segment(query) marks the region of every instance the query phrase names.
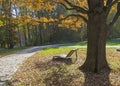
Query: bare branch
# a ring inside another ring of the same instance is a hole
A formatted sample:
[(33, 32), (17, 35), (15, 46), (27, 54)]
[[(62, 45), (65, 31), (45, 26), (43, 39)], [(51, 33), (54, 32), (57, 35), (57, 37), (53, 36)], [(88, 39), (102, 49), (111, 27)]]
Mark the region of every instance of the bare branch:
[(112, 26), (114, 25), (118, 18), (119, 18), (120, 14), (119, 12), (117, 12), (112, 21), (109, 25)]
[(113, 0), (115, 1), (111, 2), (112, 3), (107, 6), (110, 7), (111, 7), (117, 3), (118, 3), (119, 0)]
[(114, 0), (114, 1), (108, 4), (107, 6), (108, 10), (110, 8), (117, 3), (118, 3), (118, 0)]
[(89, 11), (81, 7), (77, 6), (73, 4), (67, 0), (64, 0), (69, 6), (79, 12), (84, 13), (82, 14), (87, 14), (88, 12)]
[(65, 5), (66, 4), (60, 3), (61, 5), (65, 7), (66, 10), (76, 10), (74, 8), (70, 8)]
[(116, 22), (120, 15), (120, 2), (118, 2), (117, 7), (117, 11), (112, 21), (112, 22), (108, 25), (113, 26), (115, 22)]
[(106, 5), (107, 6), (111, 4), (113, 0), (107, 0)]
[(118, 3), (118, 0), (113, 0), (115, 1), (111, 0), (108, 0), (106, 6), (106, 15), (107, 17), (109, 13), (113, 5), (114, 5)]

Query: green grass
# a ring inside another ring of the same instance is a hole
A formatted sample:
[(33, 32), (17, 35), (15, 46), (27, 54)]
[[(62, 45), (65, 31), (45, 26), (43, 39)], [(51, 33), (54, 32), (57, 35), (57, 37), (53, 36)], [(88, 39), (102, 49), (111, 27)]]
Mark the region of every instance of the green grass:
[(24, 49), (29, 48), (27, 47), (22, 47), (20, 48), (7, 49), (0, 49), (0, 58), (7, 55), (15, 53)]
[(107, 46), (120, 46), (120, 39), (116, 40), (115, 39), (113, 40), (108, 40), (107, 42)]
[[(112, 69), (111, 73), (109, 75), (99, 74), (93, 74), (87, 75), (88, 78), (86, 78), (86, 76), (83, 72), (78, 69), (78, 67), (82, 65), (84, 63), (86, 55), (86, 49), (84, 48), (78, 50), (78, 58), (83, 60), (84, 61), (79, 61), (79, 60), (74, 64), (66, 64), (59, 62), (53, 62), (49, 59), (52, 59), (52, 56), (63, 53), (66, 54), (73, 48), (50, 48), (46, 49), (39, 51), (34, 55), (26, 60), (20, 68), (15, 74), (9, 83), (10, 86), (83, 86), (83, 84), (89, 84), (86, 86), (89, 86), (90, 83), (95, 83), (99, 84), (104, 83), (104, 85), (105, 86), (109, 86), (105, 84), (107, 81), (107, 80), (110, 81), (113, 86), (119, 86), (120, 84), (120, 78), (119, 80), (120, 74), (120, 63), (119, 65), (120, 60), (119, 55), (120, 57), (120, 53), (118, 52), (114, 49), (107, 49), (107, 59), (109, 63), (109, 64)], [(91, 86), (99, 86), (95, 84)], [(84, 80), (88, 79), (87, 82)], [(71, 56), (74, 57), (75, 55)], [(109, 76), (109, 80), (108, 79)]]
[[(120, 39), (115, 39), (111, 40), (108, 40), (106, 44), (106, 46), (120, 46)], [(68, 46), (87, 46), (87, 42), (78, 42), (80, 43), (69, 44)]]
[[(0, 57), (2, 57), (6, 55), (7, 55), (18, 52), (19, 51), (25, 49), (25, 46), (24, 48), (22, 47), (23, 48), (19, 48), (9, 49), (0, 49)], [(120, 46), (120, 39), (114, 40), (116, 39), (112, 40), (108, 40), (106, 45), (109, 46)], [(66, 46), (87, 46), (87, 42), (79, 42), (81, 43), (77, 43), (65, 45)], [(58, 52), (56, 51), (52, 50), (55, 52)], [(50, 52), (52, 52), (51, 50)]]
[(68, 46), (87, 46), (87, 42), (80, 42), (78, 43), (71, 44)]

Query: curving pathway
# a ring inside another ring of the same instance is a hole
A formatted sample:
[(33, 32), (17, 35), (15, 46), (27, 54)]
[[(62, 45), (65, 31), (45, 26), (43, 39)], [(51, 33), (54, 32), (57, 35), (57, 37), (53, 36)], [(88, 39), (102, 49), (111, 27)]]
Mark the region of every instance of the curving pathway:
[[(57, 45), (53, 45), (41, 46), (37, 46), (27, 49), (24, 50), (20, 52), (14, 54), (8, 55), (4, 57), (0, 58), (0, 86), (7, 86), (5, 85), (6, 83), (12, 76), (17, 70), (24, 60), (25, 60), (29, 57), (33, 55), (39, 50), (46, 48), (57, 47), (61, 47), (59, 46), (65, 47), (80, 48), (85, 48), (85, 46), (81, 47), (82, 46), (61, 46), (66, 44), (55, 44)], [(109, 48), (118, 48), (118, 46), (112, 47), (114, 46), (110, 46), (107, 48), (111, 47)]]
[(5, 56), (1, 58), (0, 59), (0, 86), (6, 86), (6, 83), (12, 76), (17, 70), (24, 60), (25, 60), (29, 57), (33, 55), (39, 50), (46, 48), (53, 47), (57, 47), (61, 45), (48, 45), (46, 46), (37, 46), (27, 49), (24, 50), (20, 52), (13, 54)]

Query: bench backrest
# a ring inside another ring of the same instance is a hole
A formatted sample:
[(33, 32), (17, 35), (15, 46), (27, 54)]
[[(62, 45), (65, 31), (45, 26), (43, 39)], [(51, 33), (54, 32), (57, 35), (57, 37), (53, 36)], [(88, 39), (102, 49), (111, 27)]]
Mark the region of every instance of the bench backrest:
[(73, 53), (77, 51), (79, 49), (74, 49), (72, 50), (68, 53), (66, 57), (70, 57)]

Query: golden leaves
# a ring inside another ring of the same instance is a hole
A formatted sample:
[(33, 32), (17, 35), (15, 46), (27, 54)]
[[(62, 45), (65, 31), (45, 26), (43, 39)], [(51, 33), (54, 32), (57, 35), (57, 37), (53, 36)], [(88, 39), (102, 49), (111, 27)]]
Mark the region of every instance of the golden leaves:
[(87, 0), (76, 0), (75, 4), (76, 2), (76, 5), (83, 7), (87, 7)]
[(51, 10), (49, 11), (53, 10), (54, 6), (55, 5), (51, 5), (51, 2), (46, 2), (43, 4), (41, 4), (42, 8), (46, 10)]
[(49, 18), (43, 17), (42, 16), (39, 20), (40, 23), (44, 22), (42, 23), (48, 23), (57, 22), (59, 20), (57, 19)]
[[(66, 4), (64, 0), (9, 0), (14, 3), (17, 8), (18, 5), (18, 8), (16, 9), (20, 9), (21, 12), (21, 15), (23, 16), (18, 15), (18, 17), (12, 19), (12, 23), (16, 23), (17, 22), (22, 25), (29, 23), (33, 25), (38, 25), (40, 23), (45, 23), (54, 22), (58, 22), (59, 19), (53, 19), (53, 18), (48, 16), (48, 18), (44, 17), (38, 18), (37, 15), (37, 11), (38, 11), (42, 10), (40, 9), (49, 11), (53, 10), (53, 9), (56, 5), (58, 3), (62, 3)], [(75, 28), (79, 28), (81, 24), (82, 23), (80, 19), (77, 20), (77, 18), (73, 17), (70, 18), (65, 20), (64, 19), (60, 25), (59, 23), (59, 26), (64, 27), (75, 29)], [(82, 6), (86, 6), (87, 2), (86, 4), (86, 0), (68, 0), (71, 2), (75, 5)], [(31, 14), (27, 11), (31, 11), (33, 12), (33, 16), (27, 15), (29, 14)], [(64, 17), (61, 13), (59, 17), (60, 19), (64, 18)], [(0, 0), (0, 2), (2, 1), (4, 0)], [(19, 5), (21, 7), (19, 8)], [(27, 12), (28, 14), (26, 14)], [(25, 13), (26, 15), (24, 15)]]
[[(38, 11), (42, 9), (48, 10), (52, 10), (54, 8), (54, 4), (53, 6), (52, 2), (44, 0), (18, 0), (20, 1), (14, 0), (11, 1), (15, 1), (13, 2), (17, 1), (17, 4), (18, 5), (23, 6), (27, 8), (32, 11)], [(51, 4), (52, 4), (52, 5), (51, 6)]]
[(64, 15), (62, 14), (60, 14), (59, 18), (62, 19), (64, 18)]
[(2, 3), (2, 0), (0, 0), (0, 3)]
[(38, 18), (34, 18), (30, 17), (27, 13), (27, 15), (16, 17), (16, 22), (17, 20), (20, 25), (21, 26), (29, 23), (33, 25), (38, 25), (39, 23), (39, 19)]
[(58, 19), (49, 18), (43, 17), (39, 18), (35, 17), (34, 18), (27, 14), (27, 15), (16, 17), (15, 21), (13, 22), (17, 22), (21, 25), (20, 26), (30, 23), (29, 24), (35, 25), (39, 25), (41, 23), (49, 23), (58, 21)]
[(0, 19), (0, 26), (3, 26), (3, 23)]
[(76, 29), (80, 28), (81, 24), (83, 23), (82, 19), (80, 19), (75, 17), (71, 17), (69, 18), (68, 18), (62, 21), (61, 24), (57, 25), (60, 27), (64, 27), (69, 28), (74, 30), (78, 30)]
[(46, 17), (42, 17), (42, 19), (41, 17), (39, 21), (42, 22), (48, 22), (49, 21)]

